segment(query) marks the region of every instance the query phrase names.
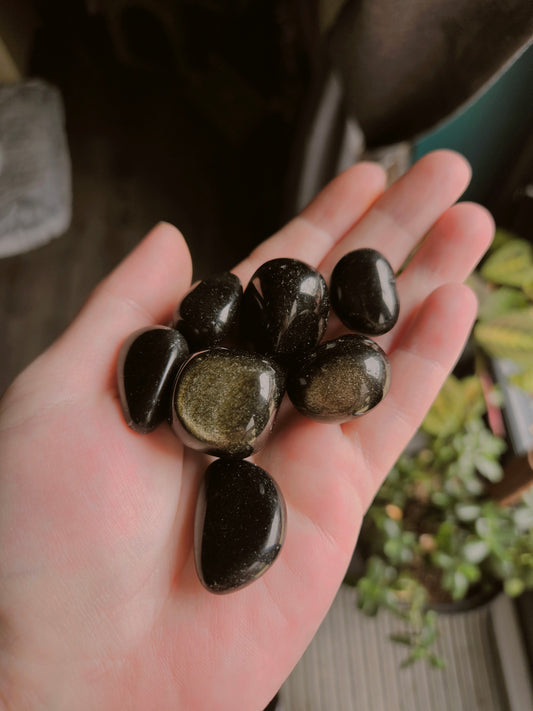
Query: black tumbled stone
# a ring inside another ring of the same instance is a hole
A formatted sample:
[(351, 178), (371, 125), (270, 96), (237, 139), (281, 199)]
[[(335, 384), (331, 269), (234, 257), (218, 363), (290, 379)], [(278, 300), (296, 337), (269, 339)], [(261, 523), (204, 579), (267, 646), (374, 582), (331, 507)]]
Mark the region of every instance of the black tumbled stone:
[(313, 349), (321, 339), (325, 331), (329, 312), (329, 300), (327, 286), (322, 276), (317, 270), (298, 260), (286, 258), (280, 258), (266, 262), (254, 274), (244, 292), (241, 313), (241, 333), (253, 346), (259, 352), (282, 358), (300, 355)]
[(350, 252), (339, 261), (333, 270), (330, 282), (330, 295), (332, 307), (344, 325), (350, 329), (369, 335), (380, 335), (390, 330), (396, 323), (399, 313), (399, 302), (396, 289), (395, 276), (391, 266), (382, 254), (373, 249), (364, 248)]
[(188, 356), (188, 348), (184, 337), (176, 330), (162, 326), (142, 328), (131, 334), (121, 346), (117, 363), (117, 379), (120, 401), (125, 420), (132, 429), (141, 433), (149, 433), (167, 418), (170, 407), (173, 384), (179, 367)]
[(230, 272), (224, 272), (205, 279), (195, 284), (182, 300), (175, 313), (175, 326), (185, 337), (191, 350), (202, 350), (220, 344), (230, 333), (238, 321), (238, 315), (243, 291), (239, 278)]
[(323, 343), (301, 360), (299, 364), (291, 369), (287, 382), (287, 392), (292, 402), (299, 412), (315, 420), (323, 422), (345, 422), (365, 413), (378, 404), (387, 393), (390, 382), (390, 365), (387, 357), (378, 344), (362, 335), (349, 334), (333, 340)]
[(279, 553), (284, 539), (286, 523), (286, 509), (283, 497), (276, 483), (266, 471), (248, 461), (219, 459), (214, 461), (208, 468), (199, 494), (195, 517), (194, 544), (196, 568), (202, 584), (210, 591), (216, 593), (227, 593), (243, 587), (256, 579), (268, 570)]
[(285, 376), (280, 367), (269, 358), (248, 352), (217, 347), (194, 355), (184, 364), (177, 379), (172, 398), (173, 428), (185, 445), (197, 450), (218, 456), (242, 458), (249, 456), (263, 446), (270, 432), (284, 392)]

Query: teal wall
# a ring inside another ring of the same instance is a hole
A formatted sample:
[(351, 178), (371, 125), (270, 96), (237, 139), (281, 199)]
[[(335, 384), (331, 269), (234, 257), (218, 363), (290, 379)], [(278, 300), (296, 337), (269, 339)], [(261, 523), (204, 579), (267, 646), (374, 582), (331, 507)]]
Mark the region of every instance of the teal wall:
[(533, 133), (533, 43), (476, 101), (429, 133), (419, 138), (414, 145), (414, 161), (435, 148), (450, 148), (461, 152), (471, 163), (473, 170), (472, 181), (463, 199), (483, 202), (492, 191), (497, 189), (497, 181), (519, 150), (527, 135)]

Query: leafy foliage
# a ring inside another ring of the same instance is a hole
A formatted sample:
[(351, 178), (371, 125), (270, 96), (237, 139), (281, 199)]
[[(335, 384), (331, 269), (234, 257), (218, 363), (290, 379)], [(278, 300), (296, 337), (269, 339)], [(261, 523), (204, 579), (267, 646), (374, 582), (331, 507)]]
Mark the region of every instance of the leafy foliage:
[(505, 441), (493, 435), (484, 423), (485, 404), (480, 383), (476, 375), (461, 380), (450, 375), (422, 425), (426, 444), (414, 454), (402, 454), (384, 483), (366, 516), (361, 536), (361, 546), (367, 553), (365, 574), (357, 581), (358, 605), (366, 614), (373, 615), (382, 607), (394, 612), (405, 624), (405, 631), (392, 636), (394, 641), (410, 648), (405, 664), (424, 659), (438, 668), (444, 663), (431, 649), (437, 635), (436, 617), (427, 602), (436, 596), (443, 600), (459, 600), (488, 584), (501, 583), (508, 594), (514, 596), (533, 586), (533, 491), (529, 492), (517, 507), (504, 507), (487, 497), (487, 486), (502, 478), (501, 457), (505, 449)]
[(511, 378), (513, 384), (533, 393), (533, 247), (529, 242), (503, 230), (498, 229), (492, 250), (479, 271), (471, 277), (470, 284), (476, 291), (480, 305), (478, 320), (474, 330), (474, 339), (481, 348), (492, 357), (510, 359), (521, 367), (520, 371)]

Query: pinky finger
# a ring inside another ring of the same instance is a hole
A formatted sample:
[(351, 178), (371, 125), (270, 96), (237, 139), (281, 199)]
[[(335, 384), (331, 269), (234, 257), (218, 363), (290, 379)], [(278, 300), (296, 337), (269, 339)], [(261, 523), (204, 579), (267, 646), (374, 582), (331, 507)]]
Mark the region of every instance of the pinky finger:
[(462, 284), (446, 284), (433, 291), (425, 300), (410, 325), (403, 331), (389, 357), (391, 364), (391, 384), (388, 394), (376, 408), (363, 417), (343, 425), (344, 433), (362, 448), (371, 476), (365, 503), (370, 504), (383, 479), (418, 428), (449, 373), (453, 368), (470, 333), (477, 311), (477, 301), (471, 290)]

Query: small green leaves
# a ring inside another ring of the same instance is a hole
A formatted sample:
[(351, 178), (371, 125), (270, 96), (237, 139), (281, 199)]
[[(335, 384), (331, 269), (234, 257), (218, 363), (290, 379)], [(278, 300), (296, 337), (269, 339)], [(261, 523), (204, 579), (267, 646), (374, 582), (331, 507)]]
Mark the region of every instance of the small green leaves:
[(467, 542), (463, 547), (463, 553), (465, 560), (472, 564), (480, 564), (489, 553), (489, 548), (486, 542), (482, 540), (476, 540), (475, 538)]
[(478, 504), (468, 503), (461, 503), (461, 502), (455, 505), (455, 513), (458, 519), (463, 522), (470, 522), (475, 521), (479, 517), (481, 509)]
[(489, 430), (484, 419), (485, 403), (479, 379), (475, 376), (465, 379), (449, 378), (426, 419), (420, 449), (413, 454), (403, 453), (378, 493), (367, 515), (362, 533), (365, 549), (370, 555), (365, 575), (358, 582), (358, 605), (368, 614), (375, 614), (383, 606), (405, 622), (405, 627), (392, 636), (394, 642), (410, 649), (403, 666), (422, 660), (438, 668), (444, 663), (431, 647), (437, 636), (437, 627), (427, 606), (431, 592), (438, 591), (437, 600), (459, 600), (500, 581), (509, 595), (517, 595), (526, 589), (533, 589), (533, 490), (527, 493), (520, 504), (512, 508), (502, 506), (488, 497), (489, 483), (500, 481), (502, 474), (500, 459), (507, 445)]

